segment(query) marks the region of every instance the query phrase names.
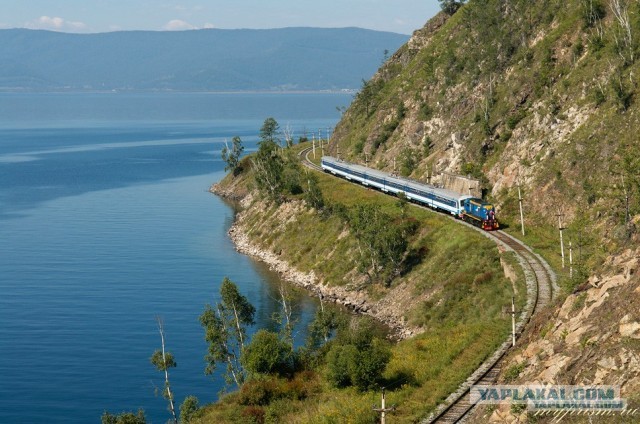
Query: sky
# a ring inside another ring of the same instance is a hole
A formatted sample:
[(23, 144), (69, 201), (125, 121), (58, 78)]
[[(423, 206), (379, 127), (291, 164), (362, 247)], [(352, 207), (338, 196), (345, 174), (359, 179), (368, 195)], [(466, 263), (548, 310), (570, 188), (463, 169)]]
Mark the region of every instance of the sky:
[(244, 28), (257, 29), (291, 27), (356, 27), (407, 34), (423, 26), (427, 20), (440, 10), (437, 0), (0, 0), (2, 12), (0, 16), (0, 28), (26, 28), (78, 33), (88, 33), (130, 30), (181, 30), (211, 28), (231, 29)]

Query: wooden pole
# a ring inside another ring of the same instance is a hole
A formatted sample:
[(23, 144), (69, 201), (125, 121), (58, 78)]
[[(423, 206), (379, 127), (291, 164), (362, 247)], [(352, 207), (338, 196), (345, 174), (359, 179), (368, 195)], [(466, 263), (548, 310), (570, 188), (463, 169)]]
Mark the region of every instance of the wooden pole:
[(525, 236), (525, 231), (523, 213), (523, 198), (522, 200), (520, 185), (518, 185), (518, 189), (519, 205), (520, 211), (521, 229), (522, 235)]
[(572, 243), (570, 240), (569, 245), (569, 254), (570, 272), (570, 278), (574, 277), (573, 276), (573, 267), (572, 248)]
[(558, 225), (560, 236), (561, 257), (562, 259), (562, 267), (564, 270), (565, 266), (565, 257), (563, 239), (563, 232), (564, 228), (562, 226), (562, 222), (561, 217), (562, 219), (563, 214), (559, 213), (557, 214), (558, 220)]
[(511, 314), (512, 316), (512, 346), (515, 347), (516, 341), (516, 324), (515, 317), (516, 313), (515, 308), (515, 297), (512, 296)]
[(374, 411), (382, 413), (381, 414), (381, 424), (386, 424), (386, 413), (389, 412), (396, 410), (395, 409), (394, 405), (390, 408), (386, 408), (385, 390), (386, 389), (382, 388), (381, 408), (373, 408)]

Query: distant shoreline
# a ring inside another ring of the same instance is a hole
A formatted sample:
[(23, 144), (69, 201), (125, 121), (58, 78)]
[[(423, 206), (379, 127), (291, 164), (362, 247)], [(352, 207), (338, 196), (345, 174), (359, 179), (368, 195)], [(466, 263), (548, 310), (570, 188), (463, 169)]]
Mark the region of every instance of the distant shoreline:
[(210, 94), (214, 95), (217, 94), (354, 94), (358, 92), (358, 89), (315, 90), (215, 90), (211, 91), (203, 90), (123, 90), (116, 89), (110, 90), (88, 90), (65, 89), (37, 90), (24, 88), (18, 89), (0, 88), (0, 94)]

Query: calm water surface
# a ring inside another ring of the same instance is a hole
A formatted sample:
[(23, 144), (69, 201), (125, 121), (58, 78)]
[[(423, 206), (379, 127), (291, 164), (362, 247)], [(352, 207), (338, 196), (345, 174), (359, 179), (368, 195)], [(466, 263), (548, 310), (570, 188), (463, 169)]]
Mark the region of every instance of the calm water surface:
[[(236, 252), (225, 234), (233, 219), (233, 210), (206, 189), (224, 175), (219, 155), (223, 141), (239, 134), (250, 152), (255, 146), (258, 131), (265, 117), (274, 116), (282, 126), (289, 124), (297, 135), (333, 126), (339, 117), (335, 107), (349, 104), (350, 95), (312, 94), (0, 94), (0, 357), (0, 423), (98, 423), (103, 410), (115, 412), (144, 408), (152, 423), (163, 423), (169, 418), (164, 399), (155, 395), (155, 388), (162, 387), (162, 377), (149, 363), (150, 354), (161, 345), (154, 317), (164, 318), (168, 349), (175, 355), (179, 366), (170, 374), (178, 403), (192, 393), (203, 403), (214, 401), (223, 385), (220, 375), (209, 377), (203, 375), (206, 348), (198, 318), (205, 304), (217, 301), (217, 284), (228, 275), (257, 308), (257, 328), (266, 327), (277, 304), (274, 300), (278, 279), (263, 266)], [(305, 324), (316, 308), (313, 299), (299, 293), (295, 305), (300, 321)]]

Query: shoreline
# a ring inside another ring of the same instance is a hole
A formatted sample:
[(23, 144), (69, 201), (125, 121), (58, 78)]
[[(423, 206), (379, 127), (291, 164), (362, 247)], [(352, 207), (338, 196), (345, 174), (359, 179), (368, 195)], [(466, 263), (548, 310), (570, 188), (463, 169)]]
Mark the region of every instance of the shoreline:
[(323, 301), (327, 301), (344, 306), (351, 311), (358, 314), (371, 316), (389, 328), (394, 338), (401, 340), (409, 338), (424, 332), (424, 329), (407, 325), (404, 319), (393, 312), (404, 310), (389, 300), (395, 298), (393, 291), (403, 290), (403, 287), (398, 287), (392, 290), (390, 294), (377, 301), (373, 301), (364, 291), (352, 291), (339, 286), (330, 286), (320, 281), (313, 271), (307, 273), (299, 270), (268, 249), (264, 249), (252, 242), (244, 230), (242, 224), (248, 207), (252, 200), (251, 195), (241, 198), (230, 189), (223, 189), (217, 184), (213, 184), (209, 190), (212, 194), (217, 195), (224, 199), (239, 202), (243, 208), (236, 215), (233, 223), (227, 233), (233, 243), (237, 251), (261, 261), (280, 276), (284, 281), (304, 289), (311, 295), (319, 298)]

